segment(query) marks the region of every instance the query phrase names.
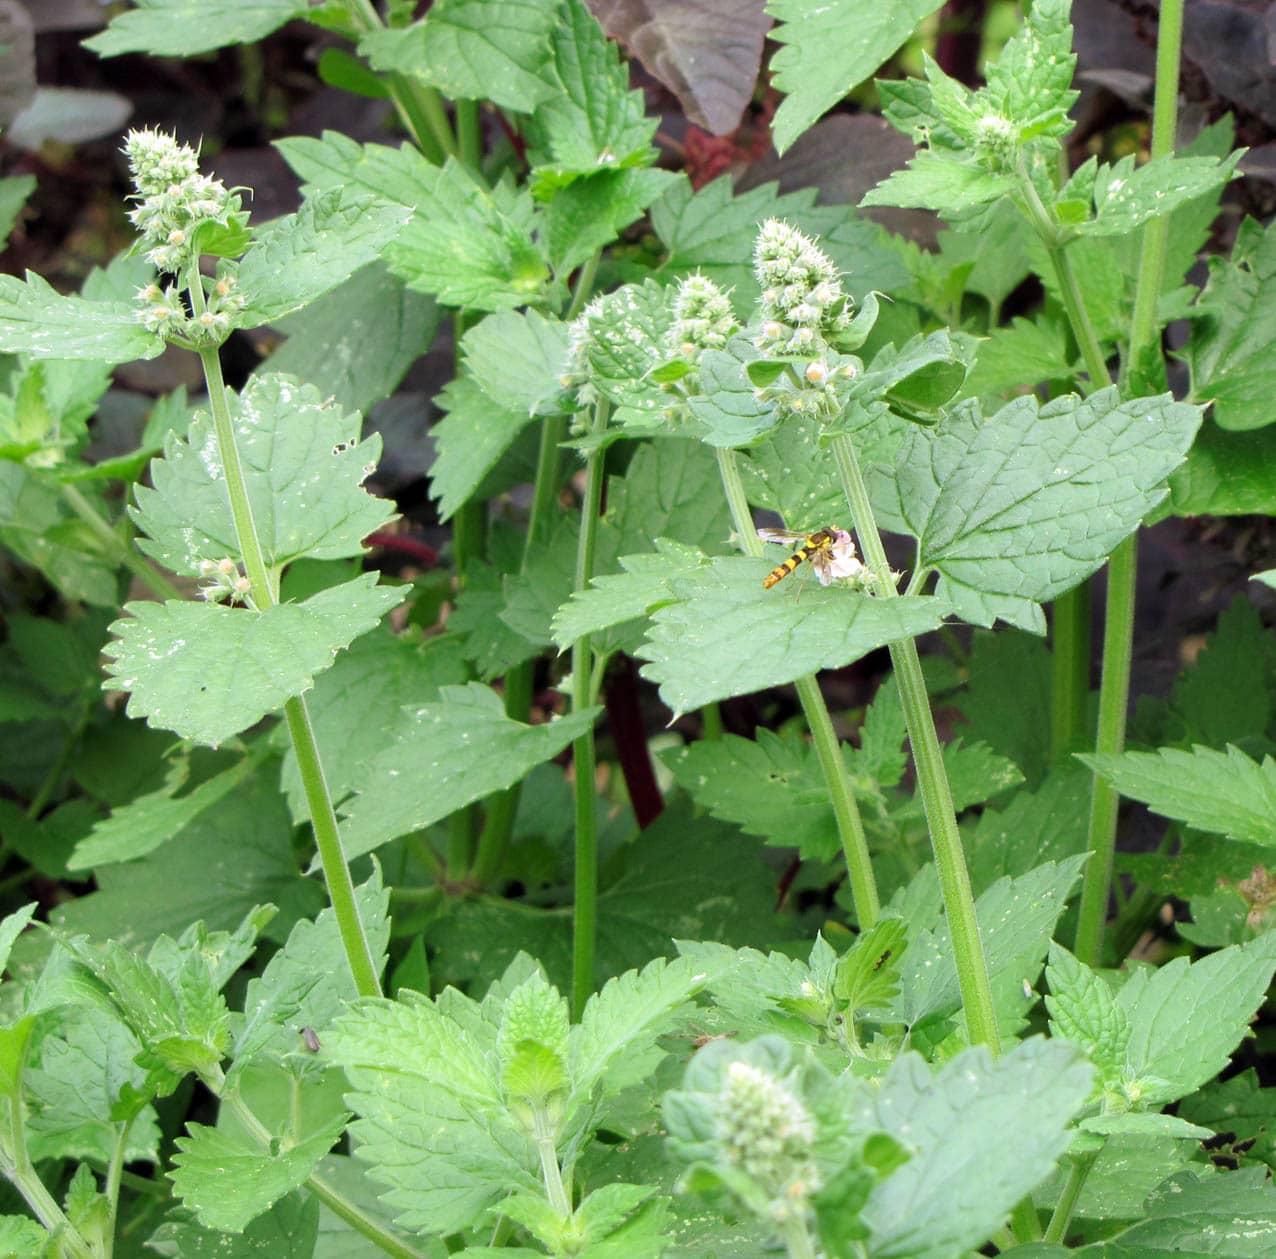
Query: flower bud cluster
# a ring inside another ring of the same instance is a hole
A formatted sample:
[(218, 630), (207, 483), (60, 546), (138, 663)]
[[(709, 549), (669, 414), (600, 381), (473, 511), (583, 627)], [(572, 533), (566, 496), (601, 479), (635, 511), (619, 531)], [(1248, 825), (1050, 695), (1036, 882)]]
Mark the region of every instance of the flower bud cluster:
[(204, 582), (199, 589), (200, 596), (211, 603), (224, 601), (251, 603), (251, 582), (240, 570), (232, 559), (225, 557), (217, 561), (203, 560), (199, 562), (199, 573)]
[[(226, 189), (222, 182), (198, 172), (198, 153), (191, 147), (178, 144), (175, 138), (157, 131), (130, 131), (124, 147), (137, 191), (132, 198), (139, 203), (128, 215), (141, 236), (146, 260), (162, 274), (182, 274), (196, 262), (196, 234), (201, 227), (212, 222), (227, 228), (241, 212), (240, 198)], [(223, 264), (208, 295), (206, 309), (193, 316), (175, 286), (150, 284), (138, 291), (139, 320), (149, 329), (166, 338), (181, 336), (200, 346), (220, 344), (230, 332), (244, 303), (232, 272)]]
[(672, 303), (673, 321), (665, 339), (671, 356), (692, 363), (697, 362), (704, 351), (709, 349), (722, 350), (740, 327), (727, 295), (712, 281), (697, 273), (679, 281)]
[(753, 342), (764, 357), (806, 359), (772, 384), (755, 390), (758, 400), (796, 415), (809, 415), (822, 420), (832, 419), (843, 407), (847, 383), (858, 374), (858, 360), (835, 352), (836, 339), (852, 325), (853, 301), (845, 294), (835, 264), (810, 237), (780, 220), (768, 220), (760, 229), (754, 249), (754, 274), (762, 290), (759, 305), (760, 320)]
[(728, 1065), (717, 1105), (717, 1138), (724, 1156), (753, 1180), (771, 1200), (773, 1217), (780, 1221), (805, 1208), (807, 1198), (819, 1188), (822, 1180), (812, 1154), (817, 1135), (815, 1124), (805, 1105), (785, 1081), (748, 1062), (736, 1061)]
[(975, 127), (974, 148), (986, 168), (998, 171), (1010, 169), (1016, 146), (1016, 128), (1012, 121), (997, 113), (988, 113), (978, 118)]

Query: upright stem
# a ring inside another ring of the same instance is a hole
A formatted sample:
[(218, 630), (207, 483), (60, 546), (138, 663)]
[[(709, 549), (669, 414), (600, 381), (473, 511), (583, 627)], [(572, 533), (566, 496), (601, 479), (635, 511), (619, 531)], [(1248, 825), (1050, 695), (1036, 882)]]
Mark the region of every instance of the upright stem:
[[(1124, 746), (1133, 642), (1137, 572), (1137, 534), (1132, 534), (1113, 552), (1108, 567), (1106, 615), (1096, 754), (1102, 756), (1119, 754)], [(1089, 837), (1090, 860), (1084, 874), (1074, 953), (1091, 967), (1100, 965), (1115, 849), (1119, 794), (1105, 779), (1095, 774), (1092, 785)], [(1173, 151), (1177, 118), (1179, 67), (1183, 26), (1183, 0), (1163, 0), (1160, 12), (1151, 158), (1167, 156)], [(1152, 352), (1158, 330), (1156, 310), (1162, 286), (1169, 221), (1164, 214), (1148, 223), (1144, 229), (1126, 368), (1138, 369), (1144, 354)]]
[[(814, 674), (798, 679), (795, 686), (817, 753), (834, 813), (848, 874), (857, 921), (861, 931), (875, 925), (880, 913), (880, 903), (864, 828), (844, 758), (824, 699)], [(735, 452), (726, 448), (715, 448), (721, 479), (731, 515), (738, 546), (747, 554), (760, 557), (764, 550), (754, 527)]]
[[(284, 712), (312, 821), (320, 863), (350, 969), (359, 995), (380, 995), (378, 972), (359, 913), (352, 879), (342, 851), (337, 822), (305, 700), (299, 696), (285, 701)], [(210, 348), (199, 351), (209, 394), (209, 402), (238, 543), (256, 608), (262, 614), (278, 602), (275, 586), (268, 571), (255, 527), (248, 490), (238, 453), (217, 350)], [(196, 277), (191, 299), (200, 302), (199, 282)]]
[(1089, 586), (1084, 582), (1054, 599), (1051, 629), (1052, 697), (1051, 722), (1051, 760), (1057, 761), (1074, 752), (1084, 749), (1086, 741), (1086, 702), (1089, 690), (1090, 631), (1090, 609)]
[[(597, 923), (597, 869), (596, 749), (592, 727), (573, 742), (575, 825), (572, 1003), (574, 1017), (579, 1018), (594, 987), (594, 965)], [(605, 448), (594, 446), (587, 455), (585, 496), (582, 504), (575, 573), (574, 591), (585, 591), (593, 575), (605, 462)], [(592, 703), (593, 652), (590, 635), (584, 634), (572, 646), (572, 712), (581, 711)], [(591, 432), (597, 435), (607, 426), (608, 406), (602, 401), (596, 406)]]
[[(975, 911), (973, 895), (940, 746), (915, 643), (910, 637), (890, 645), (892, 662), (901, 697), (920, 792), (936, 862), (945, 911), (950, 930), (960, 991), (972, 1044), (982, 1043), (997, 1055), (1000, 1044), (987, 967)], [(833, 440), (834, 456), (865, 561), (876, 578), (876, 588), (881, 598), (899, 598), (850, 437), (840, 435)]]
[(1089, 1173), (1097, 1158), (1095, 1153), (1075, 1157), (1069, 1167), (1067, 1177), (1054, 1211), (1045, 1231), (1043, 1240), (1049, 1243), (1063, 1244), (1071, 1218)]

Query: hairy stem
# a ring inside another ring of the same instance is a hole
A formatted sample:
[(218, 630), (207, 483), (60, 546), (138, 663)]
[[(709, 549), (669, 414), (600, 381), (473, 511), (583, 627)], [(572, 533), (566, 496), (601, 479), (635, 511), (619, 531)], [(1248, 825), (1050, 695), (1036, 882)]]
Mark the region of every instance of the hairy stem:
[[(951, 936), (958, 979), (971, 1042), (986, 1045), (996, 1055), (999, 1051), (999, 1038), (986, 961), (976, 919), (973, 896), (945, 767), (915, 642), (910, 638), (890, 645), (891, 659), (901, 696), (924, 812), (926, 817)], [(851, 440), (845, 435), (833, 439), (833, 448), (842, 485), (865, 561), (876, 579), (875, 588), (881, 598), (899, 598)]]
[[(825, 701), (814, 676), (809, 675), (796, 681), (796, 689), (817, 753), (834, 812), (849, 879), (857, 921), (861, 930), (867, 930), (876, 922), (880, 913), (880, 904), (865, 831), (848, 772)], [(716, 447), (720, 476), (731, 515), (738, 545), (746, 554), (759, 557), (763, 554), (763, 546), (754, 529), (735, 450)]]
[[(321, 867), (350, 969), (359, 995), (381, 995), (378, 973), (358, 910), (353, 883), (341, 846), (337, 821), (304, 697), (296, 696), (285, 702), (284, 712), (312, 822)], [(264, 612), (278, 602), (277, 590), (266, 565), (254, 522), (247, 485), (238, 453), (218, 353), (212, 348), (200, 351), (218, 447), (239, 547), (257, 611)], [(192, 301), (202, 302), (199, 283), (197, 277), (192, 287)]]
[[(598, 872), (595, 739), (592, 727), (573, 742), (575, 829), (572, 1000), (573, 1016), (578, 1019), (594, 989), (594, 965), (597, 924), (597, 876)], [(605, 465), (605, 448), (595, 445), (586, 456), (586, 483), (580, 521), (574, 583), (575, 592), (585, 591), (593, 575)], [(571, 705), (573, 713), (588, 707), (593, 702), (592, 683), (594, 655), (590, 635), (584, 634), (573, 643)], [(591, 432), (598, 435), (607, 427), (608, 405), (601, 401), (595, 409)]]
[[(1098, 723), (1095, 751), (1100, 756), (1120, 754), (1124, 747), (1133, 644), (1138, 556), (1137, 534), (1132, 534), (1110, 556)], [(1084, 873), (1074, 951), (1080, 960), (1091, 966), (1100, 965), (1114, 859), (1119, 798), (1116, 789), (1101, 776), (1093, 776), (1088, 840), (1091, 856)], [(1136, 286), (1136, 297), (1126, 367), (1139, 375), (1143, 355), (1153, 353), (1158, 332), (1156, 309), (1162, 287), (1169, 220), (1164, 214), (1145, 225)], [(1151, 158), (1167, 156), (1173, 151), (1177, 118), (1179, 68), (1183, 26), (1183, 0), (1163, 0), (1160, 12)]]

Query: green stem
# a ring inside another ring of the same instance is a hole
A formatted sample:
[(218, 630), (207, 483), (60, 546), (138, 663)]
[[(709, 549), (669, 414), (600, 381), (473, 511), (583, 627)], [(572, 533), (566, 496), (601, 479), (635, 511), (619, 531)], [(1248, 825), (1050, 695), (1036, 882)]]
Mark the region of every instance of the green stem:
[[(592, 727), (573, 743), (575, 819), (575, 886), (573, 928), (572, 1006), (574, 1017), (579, 1018), (594, 988), (597, 900), (597, 868), (596, 749)], [(593, 576), (605, 463), (605, 448), (593, 447), (586, 457), (586, 486), (581, 511), (574, 584), (576, 593), (585, 590)], [(586, 633), (572, 645), (572, 712), (578, 712), (590, 706), (593, 665), (592, 637)], [(596, 408), (590, 435), (600, 434), (607, 425), (608, 406), (601, 401)]]
[[(922, 802), (928, 826), (953, 947), (954, 958), (971, 1044), (984, 1044), (996, 1055), (1000, 1044), (987, 967), (953, 803), (915, 642), (910, 637), (889, 645), (892, 662), (901, 697)], [(899, 598), (876, 523), (870, 500), (850, 438), (844, 435), (833, 438), (833, 448), (840, 478), (866, 564), (876, 578), (875, 589), (880, 598)]]
[(459, 159), (467, 169), (477, 174), (479, 170), (481, 156), (479, 119), (477, 101), (458, 99), (454, 104), (455, 127), (457, 136)]
[(723, 736), (723, 725), (720, 705), (715, 702), (704, 705), (701, 711), (702, 727), (701, 738), (706, 741), (714, 741), (721, 740)]
[(1072, 1160), (1063, 1189), (1044, 1234), (1043, 1240), (1048, 1243), (1063, 1244), (1067, 1229), (1087, 1178), (1097, 1158), (1097, 1153), (1077, 1157)]
[[(378, 973), (359, 914), (352, 879), (341, 847), (338, 826), (304, 697), (297, 696), (285, 702), (284, 712), (308, 805), (325, 882), (356, 988), (360, 995), (380, 995)], [(217, 442), (239, 547), (257, 611), (263, 613), (277, 602), (277, 593), (266, 564), (253, 518), (247, 486), (237, 449), (217, 349), (209, 348), (200, 351)], [(197, 276), (192, 287), (192, 301), (203, 303)]]
[(75, 513), (107, 548), (114, 559), (127, 568), (161, 600), (183, 600), (184, 594), (142, 556), (134, 551), (109, 524), (80, 490), (72, 484), (63, 483), (60, 488), (64, 498)]
[[(1138, 560), (1136, 532), (1126, 539), (1110, 557), (1096, 749), (1098, 756), (1116, 755), (1123, 751), (1129, 695)], [(1093, 778), (1089, 827), (1090, 860), (1084, 873), (1075, 949), (1078, 958), (1090, 966), (1100, 965), (1115, 849), (1119, 793), (1098, 774)], [(1180, 54), (1183, 28), (1183, 0), (1163, 0), (1160, 12), (1151, 158), (1167, 156), (1173, 151), (1176, 128)], [(1144, 354), (1152, 352), (1158, 332), (1156, 310), (1162, 285), (1169, 220), (1163, 214), (1145, 227), (1136, 286), (1135, 304), (1126, 367), (1138, 370)]]
[(538, 1110), (534, 1116), (532, 1133), (541, 1164), (542, 1178), (548, 1199), (552, 1207), (565, 1219), (572, 1214), (571, 1201), (562, 1177), (556, 1150), (556, 1142), (553, 1128), (543, 1110)]
[[(318, 1173), (312, 1173), (303, 1183), (316, 1198), (359, 1233), (395, 1259), (425, 1259), (424, 1253), (405, 1242), (375, 1219), (368, 1215)], [(204, 1082), (232, 1111), (243, 1126), (265, 1150), (271, 1148), (275, 1138), (235, 1090), (226, 1088), (224, 1075), (218, 1069), (215, 1074), (204, 1078)]]
[(781, 1225), (781, 1237), (784, 1242), (789, 1259), (816, 1259), (817, 1253), (804, 1216), (793, 1215)]
[[(796, 691), (815, 745), (834, 813), (848, 874), (857, 922), (862, 931), (874, 926), (880, 914), (880, 904), (866, 835), (846, 764), (824, 699), (813, 674), (796, 681)], [(746, 554), (761, 557), (764, 548), (754, 528), (735, 450), (720, 447), (715, 450), (722, 484), (732, 518), (737, 544)]]
[(1082, 749), (1086, 746), (1086, 703), (1089, 691), (1090, 629), (1091, 604), (1088, 584), (1084, 582), (1056, 598), (1053, 605), (1051, 653), (1052, 669), (1051, 750), (1053, 762)]
[(116, 1124), (116, 1138), (107, 1171), (104, 1192), (108, 1205), (108, 1222), (104, 1232), (107, 1250), (106, 1259), (110, 1259), (113, 1252), (118, 1210), (118, 1201), (126, 1147), (134, 1119), (129, 1119)]

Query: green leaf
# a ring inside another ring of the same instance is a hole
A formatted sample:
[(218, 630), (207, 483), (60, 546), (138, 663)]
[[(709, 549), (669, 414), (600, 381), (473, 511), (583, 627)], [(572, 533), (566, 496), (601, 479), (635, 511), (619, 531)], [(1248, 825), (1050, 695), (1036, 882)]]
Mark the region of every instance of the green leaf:
[(52, 1236), (30, 1217), (5, 1215), (0, 1217), (0, 1259), (44, 1259)]
[(460, 347), (465, 367), (485, 396), (504, 410), (521, 413), (524, 419), (541, 414), (555, 414), (565, 409), (556, 402), (562, 390), (561, 377), (568, 354), (569, 326), (560, 321), (547, 319), (535, 311), (494, 313), (468, 329), (462, 338)]
[(592, 707), (540, 726), (528, 726), (506, 717), (501, 700), (490, 688), (474, 682), (466, 687), (442, 687), (439, 702), (419, 706), (396, 744), (376, 757), (368, 768), (368, 784), (346, 809), (343, 840), (347, 861), (396, 836), (425, 827), (469, 803), (513, 785), (533, 766), (552, 758), (593, 725), (599, 710)]
[(1077, 58), (1073, 53), (1073, 33), (1070, 21), (1071, 0), (1041, 0), (1033, 5), (1023, 26), (1006, 44), (997, 60), (988, 66), (986, 95), (1003, 117), (1014, 122), (1020, 138), (1036, 135), (1066, 135), (1073, 127), (1067, 116), (1079, 93), (1070, 89)]
[(37, 182), (35, 175), (27, 174), (18, 176), (11, 176), (0, 179), (0, 248), (5, 246), (24, 205), (36, 188)]
[(1144, 1103), (1168, 1103), (1195, 1091), (1225, 1068), (1234, 1049), (1247, 1034), (1250, 1022), (1262, 1002), (1276, 966), (1276, 935), (1268, 934), (1246, 945), (1223, 948), (1193, 964), (1185, 957), (1175, 958), (1156, 971), (1138, 971), (1118, 992), (1116, 1001), (1131, 1027), (1126, 1066), (1135, 1076), (1145, 1080)]
[[(1078, 879), (1085, 860), (1084, 856), (1041, 864), (1023, 876), (999, 880), (978, 898), (975, 909), (994, 993), (1004, 997), (1020, 990), (1025, 979), (1031, 982), (1041, 967), (1057, 922)], [(898, 1017), (911, 1024), (925, 1017), (951, 1014), (961, 1006), (949, 927), (945, 920), (933, 931), (915, 930), (901, 968), (902, 993), (895, 1006)]]
[(786, 95), (773, 120), (773, 141), (782, 154), (814, 121), (865, 80), (907, 40), (919, 23), (940, 7), (941, 0), (886, 0), (866, 6), (856, 0), (816, 4), (808, 0), (769, 0), (767, 11), (779, 24), (770, 36), (783, 47), (772, 56), (773, 85)]
[(346, 188), (334, 188), (311, 196), (295, 214), (289, 214), (254, 229), (254, 241), (238, 267), (239, 286), (248, 301), (239, 317), (240, 326), (250, 329), (301, 309), (348, 279), (360, 268), (374, 262), (408, 220), (409, 213), (404, 207)]
[[(145, 1098), (146, 1072), (134, 1064), (143, 1048), (129, 1029), (115, 1017), (87, 1002), (63, 1014), (59, 1035), (47, 1037), (39, 1048), (39, 1065), (28, 1068), (24, 1078), (29, 1110), (27, 1118), (29, 1152), (33, 1159), (82, 1159), (109, 1164), (119, 1136), (117, 1107), (128, 1093), (131, 1099)], [(128, 1110), (132, 1121), (125, 1149), (126, 1161), (159, 1162), (160, 1131), (153, 1107), (130, 1104)]]
[(873, 1103), (879, 1130), (893, 1136), (912, 1157), (872, 1190), (861, 1216), (872, 1233), (869, 1245), (873, 1255), (954, 1259), (980, 1246), (1000, 1227), (1011, 1208), (1047, 1176), (1069, 1143), (1068, 1123), (1088, 1097), (1092, 1071), (1068, 1045), (1036, 1038), (1017, 1045), (995, 1062), (983, 1046), (963, 1052), (934, 1074), (917, 1053), (906, 1053), (894, 1063)]
[(381, 616), (402, 599), (399, 590), (376, 586), (376, 574), (365, 574), (354, 581), (325, 590), (302, 603), (278, 604), (260, 613), (208, 603), (131, 603), (124, 608), (131, 616), (111, 626), (116, 638), (103, 649), (109, 657), (107, 689), (130, 691), (128, 713), (189, 739), (216, 746), (311, 687), (314, 675), (329, 667), (336, 652), (375, 626)]
[(553, 189), (569, 184), (578, 177), (604, 170), (652, 165), (657, 155), (650, 143), (659, 121), (645, 117), (642, 92), (629, 90), (629, 72), (616, 46), (608, 41), (594, 16), (581, 0), (564, 0), (566, 11), (554, 24), (551, 71), (546, 77), (556, 86), (536, 108), (528, 129), (532, 167), (531, 184), (535, 197), (545, 200)]
[(1260, 764), (1230, 745), (1225, 753), (1196, 745), (1191, 751), (1164, 747), (1153, 753), (1129, 752), (1117, 755), (1089, 755), (1079, 757), (1125, 796), (1143, 801), (1154, 812), (1200, 830), (1215, 832), (1234, 840), (1268, 846), (1276, 844), (1276, 761), (1266, 755)]
[(733, 337), (725, 351), (709, 350), (702, 355), (699, 364), (701, 393), (687, 399), (693, 417), (705, 428), (704, 439), (710, 446), (725, 448), (752, 446), (777, 426), (781, 417), (775, 407), (760, 401), (746, 370), (749, 364), (760, 360), (759, 354), (748, 337)]
[(973, 162), (924, 149), (910, 160), (907, 168), (893, 173), (866, 194), (859, 203), (860, 207), (891, 206), (929, 209), (948, 217), (957, 216), (977, 206), (1008, 196), (1016, 187), (1012, 176), (990, 172)]
[(1236, 1144), (1254, 1139), (1253, 1155), (1271, 1167), (1276, 1158), (1276, 1149), (1272, 1145), (1269, 1135), (1276, 1126), (1276, 1090), (1263, 1088), (1254, 1069), (1250, 1068), (1226, 1080), (1209, 1082), (1194, 1094), (1182, 1098), (1177, 1107), (1178, 1115), (1191, 1122), (1205, 1125), (1220, 1133), (1231, 1133)]
[(554, 615), (552, 623), (553, 641), (562, 651), (583, 634), (595, 634), (647, 615), (651, 610), (672, 597), (669, 593), (669, 583), (674, 576), (694, 571), (707, 561), (700, 551), (665, 538), (656, 538), (656, 552), (622, 557), (618, 561), (624, 573), (594, 577), (585, 591), (575, 591)]
[(206, 1227), (237, 1234), (258, 1216), (270, 1209), (283, 1196), (302, 1185), (344, 1130), (344, 1117), (338, 1117), (321, 1131), (279, 1151), (271, 1151), (225, 1131), (193, 1123), (187, 1126), (189, 1135), (175, 1139), (179, 1151), (173, 1158), (174, 1169), (170, 1174), (176, 1194)]
[(1041, 407), (1032, 396), (1014, 400), (985, 422), (974, 402), (960, 403), (934, 431), (915, 427), (905, 438), (897, 457), (898, 492), (908, 527), (921, 541), (921, 561), (942, 573), (937, 593), (952, 601), (959, 615), (980, 625), (1000, 616), (1036, 630), (1041, 612), (1024, 605), (1050, 600), (1098, 569), (1111, 551), (1165, 495), (1163, 480), (1182, 462), (1200, 421), (1200, 409), (1173, 401), (1170, 395), (1121, 402), (1114, 387), (1082, 398), (1070, 394)]
[(526, 412), (499, 407), (470, 376), (457, 376), (434, 401), (449, 414), (431, 427), (430, 434), (435, 443), (436, 455), (430, 469), (431, 495), (437, 499), (440, 521), (449, 520), (481, 485), (484, 479), (532, 420)]
[(1230, 260), (1210, 258), (1210, 280), (1199, 297), (1186, 356), (1191, 370), (1193, 399), (1213, 402), (1212, 418), (1223, 430), (1242, 431), (1266, 426), (1273, 420), (1268, 404), (1276, 383), (1271, 354), (1276, 335), (1276, 299), (1271, 282), (1276, 275), (1276, 233), (1247, 218), (1238, 229)]
[(444, 304), (489, 311), (503, 310), (526, 304), (539, 295), (547, 272), (532, 240), (532, 204), (529, 194), (513, 191), (507, 184), (488, 191), (452, 159), (443, 167), (432, 166), (411, 147), (362, 146), (337, 132), (325, 132), (322, 139), (294, 138), (276, 145), (309, 189), (354, 186), (415, 210), (412, 218), (383, 255), (388, 268), (413, 290), (434, 294)]
[(106, 30), (82, 42), (104, 58), (130, 52), (144, 52), (156, 56), (187, 57), (233, 44), (257, 42), (295, 17), (305, 14), (309, 0), (135, 0), (135, 7), (114, 17)]
[[(300, 875), (292, 843), (292, 822), (280, 796), (273, 766), (260, 768), (251, 780), (156, 851), (136, 861), (102, 868), (95, 877), (99, 890), (55, 908), (50, 919), (68, 932), (98, 939), (116, 938), (147, 945), (162, 933), (180, 934), (191, 922), (205, 921), (211, 929), (232, 929), (259, 904), (274, 903), (283, 911), (275, 922), (281, 941), (297, 917), (317, 913), (323, 902), (322, 890)], [(137, 905), (147, 905), (146, 915), (138, 915)]]
[(464, 1024), (448, 1012), (441, 997), (439, 1004), (422, 1000), (404, 1006), (382, 999), (361, 1001), (326, 1034), (325, 1047), (332, 1060), (344, 1069), (352, 1089), (348, 1099), (359, 1117), (350, 1128), (359, 1143), (358, 1154), (375, 1180), (389, 1187), (389, 1203), (399, 1211), (396, 1222), (405, 1230), (445, 1235), (474, 1225), (492, 1203), (512, 1190), (539, 1191), (538, 1161), (532, 1142), (508, 1115), (498, 1079), (494, 1024), (467, 1012)]
[[(237, 1027), (232, 1052), (237, 1070), (251, 1057), (264, 1054), (279, 1058), (298, 1049), (298, 1027), (310, 1027), (322, 1035), (357, 995), (335, 913), (329, 905), (314, 920), (302, 919), (292, 928), (284, 947), (275, 953), (260, 976), (249, 981), (244, 999), (243, 1023)], [(383, 970), (389, 938), (389, 890), (382, 886), (379, 867), (374, 866), (373, 876), (354, 890), (360, 919), (378, 974)]]
[(1276, 429), (1236, 432), (1224, 430), (1207, 417), (1185, 462), (1170, 478), (1170, 505), (1174, 513), (1181, 516), (1270, 514), (1276, 511)]
[(831, 860), (839, 852), (839, 840), (827, 786), (813, 748), (792, 737), (783, 737), (760, 727), (755, 741), (728, 734), (719, 740), (702, 741), (668, 752), (661, 757), (678, 783), (702, 807), (721, 820), (735, 824), (745, 832), (779, 846), (795, 847), (804, 859)]
[(1125, 1082), (1128, 1049), (1131, 1031), (1128, 1018), (1117, 1002), (1111, 987), (1095, 970), (1081, 962), (1058, 943), (1050, 945), (1049, 964), (1045, 973), (1051, 992), (1045, 999), (1052, 1035), (1079, 1045), (1098, 1069), (1105, 1087), (1120, 1088)]
[(5, 916), (0, 923), (0, 972), (7, 967), (9, 956), (15, 941), (30, 922), (38, 906), (34, 901)]
[(29, 271), (25, 282), (12, 276), (0, 276), (0, 350), (12, 353), (25, 353), (37, 358), (84, 360), (112, 364), (154, 358), (164, 350), (164, 341), (141, 325), (133, 308), (121, 302), (94, 301), (60, 295), (43, 279)]
[(305, 310), (284, 318), (275, 328), (289, 339), (269, 356), (268, 370), (295, 377), (317, 388), (325, 398), (331, 397), (342, 410), (366, 413), (371, 406), (391, 395), (412, 363), (430, 347), (441, 315), (432, 299), (408, 290), (379, 263), (365, 266)]
[[(329, 404), (315, 387), (269, 373), (252, 379), (241, 395), (229, 394), (239, 456), (265, 561), (271, 567), (300, 558), (333, 559), (362, 554), (362, 539), (385, 523), (393, 514), (392, 504), (368, 494), (361, 485), (381, 453), (379, 434), (359, 442), (360, 419)], [(199, 412), (185, 438), (168, 437), (163, 460), (151, 464), (152, 488), (138, 487), (133, 518), (150, 537), (138, 545), (174, 572), (199, 577), (201, 561), (240, 556), (223, 470), (217, 455), (213, 420), (207, 412)]]
[(554, 189), (545, 208), (543, 238), (555, 275), (566, 275), (589, 259), (594, 253), (611, 244), (677, 181), (678, 176), (666, 170), (630, 167), (623, 169), (602, 169), (575, 178), (565, 186)]
[(191, 823), (243, 784), (255, 765), (254, 759), (245, 758), (238, 764), (207, 780), (185, 795), (175, 798), (174, 794), (186, 781), (186, 765), (160, 789), (137, 798), (124, 807), (114, 810), (109, 818), (97, 824), (91, 833), (77, 844), (67, 863), (70, 870), (82, 870), (143, 856), (179, 834)]
[(559, 19), (560, 0), (439, 0), (422, 20), (404, 28), (376, 30), (360, 39), (359, 48), (376, 70), (401, 73), (419, 79), (453, 100), (489, 101), (497, 107), (527, 113), (555, 90), (542, 72), (550, 52), (551, 35)]
[(1063, 327), (1044, 316), (1032, 321), (1017, 316), (1006, 326), (992, 329), (987, 339), (980, 342), (976, 362), (965, 383), (964, 393), (975, 397), (1018, 391), (1042, 381), (1069, 380), (1075, 375), (1074, 363), (1069, 360)]
[(790, 682), (823, 669), (844, 666), (878, 647), (938, 627), (949, 608), (945, 601), (923, 597), (876, 598), (834, 587), (803, 589), (799, 600), (782, 587), (766, 592), (760, 586), (770, 566), (762, 559), (729, 556), (669, 583), (677, 602), (658, 608), (639, 654), (648, 661), (641, 673), (660, 685), (662, 698), (676, 712), (685, 712), (710, 702)]
[(308, 1194), (291, 1194), (274, 1203), (270, 1210), (252, 1220), (242, 1232), (229, 1234), (219, 1230), (205, 1229), (193, 1220), (179, 1217), (171, 1218), (158, 1229), (146, 1243), (149, 1249), (168, 1259), (273, 1259), (310, 1259), (319, 1253), (315, 1248), (319, 1230), (320, 1207), (317, 1199)]
[[(319, 678), (306, 700), (311, 722), (323, 754), (324, 773), (333, 802), (338, 804), (365, 778), (367, 765), (376, 755), (395, 742), (398, 732), (409, 724), (409, 710), (438, 698), (440, 685), (461, 685), (469, 679), (456, 637), (432, 637), (419, 644), (383, 630), (358, 637)], [(310, 815), (292, 747), (285, 750), (280, 782), (296, 820), (304, 823)]]
[(1151, 219), (1162, 216), (1224, 184), (1231, 179), (1242, 151), (1238, 151), (1226, 158), (1165, 156), (1156, 158), (1135, 169), (1133, 154), (1112, 165), (1100, 164), (1093, 175), (1094, 217), (1072, 225), (1073, 230), (1087, 236), (1126, 236)]
[(1172, 1253), (1217, 1256), (1221, 1259), (1264, 1259), (1276, 1244), (1276, 1194), (1261, 1168), (1249, 1168), (1201, 1179), (1187, 1171), (1160, 1186), (1144, 1205), (1147, 1217), (1102, 1245), (1102, 1259), (1152, 1259)]

